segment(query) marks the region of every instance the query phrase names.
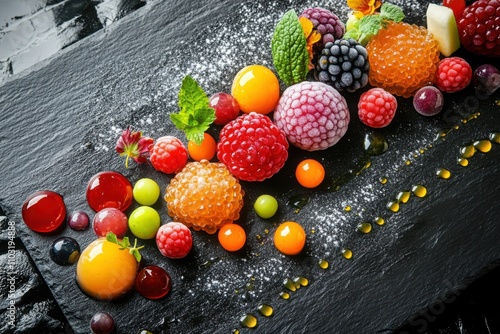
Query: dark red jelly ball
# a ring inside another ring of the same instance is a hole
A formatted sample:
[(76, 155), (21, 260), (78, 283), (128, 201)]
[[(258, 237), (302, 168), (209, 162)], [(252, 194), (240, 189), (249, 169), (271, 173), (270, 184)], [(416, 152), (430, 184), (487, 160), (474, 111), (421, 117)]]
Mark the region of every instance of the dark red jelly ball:
[(87, 202), (92, 209), (97, 212), (105, 208), (115, 208), (124, 211), (131, 205), (133, 197), (131, 184), (125, 176), (117, 172), (111, 171), (104, 171), (93, 176), (88, 183), (86, 194)]
[(42, 190), (34, 193), (27, 198), (23, 204), (22, 209), (22, 217), (26, 225), (33, 231), (43, 233), (49, 233), (54, 231), (59, 228), (66, 218), (66, 208), (62, 196), (52, 191), (46, 190)]
[(151, 266), (147, 266), (140, 270), (136, 277), (135, 287), (138, 292), (144, 297), (150, 299), (158, 299), (163, 297), (167, 295), (171, 288), (171, 278), (169, 274), (163, 269), (157, 266)]
[(113, 318), (109, 313), (105, 312), (97, 312), (91, 319), (90, 323), (90, 327), (93, 334), (108, 334), (112, 333), (115, 327), (115, 322)]

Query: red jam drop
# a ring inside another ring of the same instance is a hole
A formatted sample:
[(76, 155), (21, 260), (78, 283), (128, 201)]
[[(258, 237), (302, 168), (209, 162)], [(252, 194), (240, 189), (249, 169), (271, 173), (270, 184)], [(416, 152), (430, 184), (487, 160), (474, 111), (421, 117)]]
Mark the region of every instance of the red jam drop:
[(159, 299), (167, 295), (171, 288), (171, 277), (165, 270), (160, 267), (151, 265), (152, 266), (147, 266), (140, 270), (136, 277), (135, 287), (138, 292), (144, 297), (150, 299)]
[(117, 172), (111, 171), (104, 171), (93, 176), (88, 183), (86, 194), (87, 202), (92, 209), (97, 212), (105, 208), (115, 208), (124, 211), (131, 205), (133, 197), (132, 189), (133, 189), (131, 184), (125, 176)]
[(33, 231), (41, 233), (49, 233), (58, 229), (65, 220), (66, 216), (66, 209), (63, 199), (61, 195), (52, 191), (46, 190), (39, 191), (32, 194), (24, 201), (22, 208), (22, 217), (26, 225)]

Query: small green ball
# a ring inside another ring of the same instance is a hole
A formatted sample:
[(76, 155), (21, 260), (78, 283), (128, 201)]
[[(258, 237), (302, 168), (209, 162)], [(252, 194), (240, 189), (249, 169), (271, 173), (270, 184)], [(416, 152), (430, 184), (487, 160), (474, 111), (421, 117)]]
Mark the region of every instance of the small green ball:
[(262, 218), (267, 219), (273, 217), (276, 213), (278, 209), (278, 202), (273, 196), (265, 194), (258, 197), (254, 204), (254, 209), (258, 215)]
[(156, 210), (150, 207), (146, 206), (141, 206), (134, 210), (131, 214), (128, 220), (129, 228), (132, 233), (138, 238), (143, 239), (152, 239), (156, 237), (156, 233), (160, 226), (160, 216)]
[(149, 206), (155, 204), (159, 197), (160, 193), (160, 189), (158, 185), (154, 180), (147, 178), (143, 178), (138, 180), (134, 186), (133, 191), (133, 196), (136, 201), (140, 204)]

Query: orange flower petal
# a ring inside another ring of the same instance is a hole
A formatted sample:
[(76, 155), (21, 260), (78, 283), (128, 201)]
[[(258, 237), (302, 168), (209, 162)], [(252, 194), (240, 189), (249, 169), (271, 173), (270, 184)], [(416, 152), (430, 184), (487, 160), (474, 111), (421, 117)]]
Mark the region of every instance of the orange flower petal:
[(300, 22), (306, 38), (307, 39), (310, 35), (313, 29), (313, 24), (310, 20), (305, 17), (301, 17), (299, 18), (299, 22)]

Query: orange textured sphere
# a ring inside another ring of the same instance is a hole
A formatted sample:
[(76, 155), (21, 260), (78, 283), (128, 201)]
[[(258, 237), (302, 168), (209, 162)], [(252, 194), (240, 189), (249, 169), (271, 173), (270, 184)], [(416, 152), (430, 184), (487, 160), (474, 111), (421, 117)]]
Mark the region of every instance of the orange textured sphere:
[(306, 238), (306, 234), (304, 230), (301, 225), (295, 222), (288, 221), (281, 224), (277, 229), (274, 235), (274, 243), (276, 248), (281, 252), (286, 255), (296, 255), (300, 253), (305, 246)]
[(280, 95), (280, 88), (278, 79), (274, 73), (267, 67), (260, 65), (250, 65), (240, 70), (235, 77), (233, 81), (231, 94), (237, 101), (242, 112), (247, 113), (254, 111), (261, 114), (267, 114), (274, 110), (278, 103)]

